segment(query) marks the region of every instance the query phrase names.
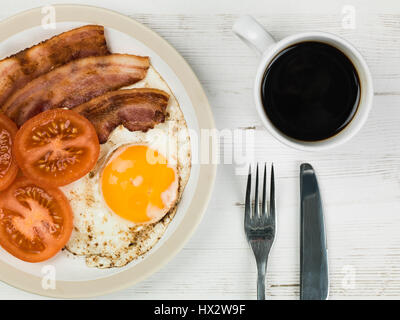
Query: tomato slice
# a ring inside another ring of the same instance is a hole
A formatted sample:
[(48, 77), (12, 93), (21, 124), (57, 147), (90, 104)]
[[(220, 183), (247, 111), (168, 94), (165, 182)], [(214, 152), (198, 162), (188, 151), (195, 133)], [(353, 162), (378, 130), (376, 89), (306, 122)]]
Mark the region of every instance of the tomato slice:
[(22, 260), (29, 262), (38, 262), (46, 260), (52, 257), (60, 251), (65, 245), (69, 239), (73, 228), (73, 214), (68, 201), (64, 194), (57, 188), (42, 187), (26, 177), (21, 176), (17, 178), (11, 186), (4, 191), (0, 192), (0, 245), (7, 251), (14, 256)]
[(15, 136), (14, 152), (17, 163), (24, 175), (42, 185), (49, 186), (62, 186), (77, 180), (89, 172), (95, 165), (99, 155), (100, 147), (97, 135), (94, 127), (88, 120), (76, 112), (71, 110), (61, 109), (53, 109), (41, 113), (24, 123)]
[(5, 189), (13, 182), (17, 175), (18, 171), (18, 167), (16, 162), (13, 156), (13, 152), (12, 150), (14, 142), (14, 138), (16, 134), (18, 129), (14, 122), (4, 115), (0, 113), (0, 191)]

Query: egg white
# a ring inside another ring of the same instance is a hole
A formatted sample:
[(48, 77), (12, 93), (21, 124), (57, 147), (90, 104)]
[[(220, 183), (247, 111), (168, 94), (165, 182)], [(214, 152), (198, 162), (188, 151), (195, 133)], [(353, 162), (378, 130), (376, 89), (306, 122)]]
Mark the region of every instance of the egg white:
[[(187, 127), (178, 103), (169, 88), (155, 70), (151, 67), (146, 78), (132, 87), (149, 87), (161, 89), (171, 94), (170, 100), (167, 109), (168, 115), (166, 121), (145, 132), (137, 131), (131, 132), (121, 125), (114, 130), (105, 144), (101, 145), (101, 149), (99, 159), (94, 169), (87, 175), (62, 189), (69, 201), (74, 213), (74, 229), (66, 248), (74, 254), (86, 256), (86, 265), (101, 268), (118, 267), (123, 266), (150, 250), (161, 237), (174, 215), (177, 206), (190, 172), (190, 142)], [(167, 160), (169, 165), (176, 170), (179, 186), (178, 197), (167, 215), (159, 222), (146, 225), (137, 225), (118, 216), (107, 207), (101, 193), (100, 179), (102, 171), (111, 154), (120, 147), (134, 144), (146, 145), (162, 154)]]

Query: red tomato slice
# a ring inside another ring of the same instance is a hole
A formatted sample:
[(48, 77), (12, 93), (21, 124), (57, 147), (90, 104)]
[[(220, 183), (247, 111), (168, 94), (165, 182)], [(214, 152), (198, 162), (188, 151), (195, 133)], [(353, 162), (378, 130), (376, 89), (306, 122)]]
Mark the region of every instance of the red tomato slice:
[(7, 190), (0, 192), (0, 245), (7, 251), (14, 256), (22, 260), (29, 262), (38, 262), (46, 260), (52, 257), (60, 251), (65, 245), (69, 239), (73, 228), (73, 214), (68, 201), (64, 194), (57, 188), (41, 187), (31, 180), (25, 177), (18, 177), (14, 182)]
[(18, 171), (18, 167), (14, 158), (12, 149), (13, 147), (15, 134), (17, 133), (17, 128), (13, 121), (4, 115), (0, 113), (0, 191), (5, 189), (13, 182), (17, 175)]
[(95, 165), (99, 155), (100, 147), (97, 135), (94, 127), (88, 120), (74, 111), (63, 109), (53, 109), (41, 113), (24, 123), (15, 136), (14, 151), (15, 157), (19, 167), (25, 175), (41, 185), (50, 186), (62, 186), (77, 180), (89, 172)]

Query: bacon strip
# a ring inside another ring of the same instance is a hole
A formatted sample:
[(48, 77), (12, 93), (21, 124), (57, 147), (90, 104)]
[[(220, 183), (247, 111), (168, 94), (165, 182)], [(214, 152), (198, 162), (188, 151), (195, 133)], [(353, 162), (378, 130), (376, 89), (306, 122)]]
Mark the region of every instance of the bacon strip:
[(72, 108), (88, 101), (109, 91), (115, 90), (125, 86), (133, 84), (141, 80), (146, 76), (149, 65), (149, 58), (125, 54), (111, 54), (111, 55), (96, 57), (91, 57), (75, 60), (33, 80), (24, 87), (13, 94), (4, 105), (5, 114), (15, 122), (19, 126), (32, 117), (41, 112), (55, 108)]
[(112, 91), (93, 99), (86, 103), (71, 109), (76, 111), (87, 118), (95, 127), (100, 143), (105, 143), (111, 133), (117, 126), (121, 124), (131, 131), (146, 131), (152, 128), (157, 124), (165, 121), (166, 109), (168, 104), (169, 96), (166, 92), (156, 89), (140, 88), (132, 89)]
[(97, 56), (109, 54), (104, 33), (104, 27), (97, 25), (86, 25), (57, 35), (41, 43), (26, 49), (0, 61), (0, 106), (17, 90), (21, 88), (33, 79), (48, 72), (54, 68), (60, 66), (73, 60), (90, 56)]

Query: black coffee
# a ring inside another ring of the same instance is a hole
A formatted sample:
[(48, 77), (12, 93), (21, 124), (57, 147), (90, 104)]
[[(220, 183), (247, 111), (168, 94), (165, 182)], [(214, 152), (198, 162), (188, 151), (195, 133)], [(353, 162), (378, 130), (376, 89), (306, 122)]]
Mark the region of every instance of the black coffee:
[(333, 136), (343, 129), (351, 120), (357, 110), (360, 94), (360, 88), (358, 75), (351, 61), (339, 50), (329, 45), (318, 42), (304, 42), (292, 46), (279, 53), (270, 64), (265, 72), (261, 89), (263, 106), (267, 115), (276, 128), (289, 137), (305, 141), (316, 141), (325, 139)]

